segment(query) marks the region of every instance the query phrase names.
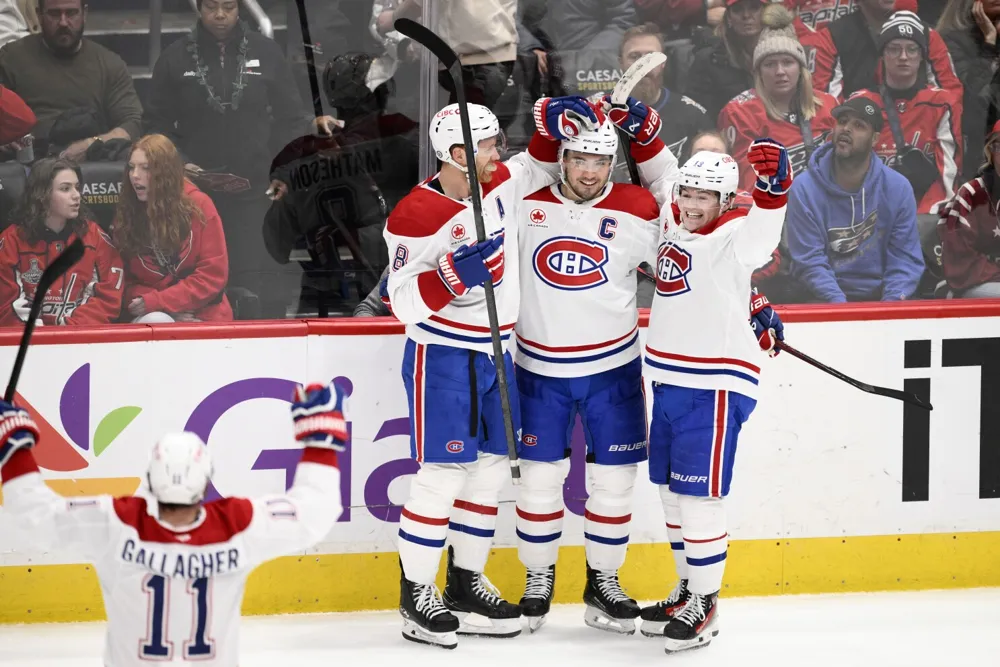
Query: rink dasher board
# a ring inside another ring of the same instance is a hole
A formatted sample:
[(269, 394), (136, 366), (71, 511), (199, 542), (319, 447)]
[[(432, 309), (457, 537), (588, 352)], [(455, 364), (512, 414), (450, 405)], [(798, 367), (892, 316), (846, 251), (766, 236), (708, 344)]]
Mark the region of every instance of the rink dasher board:
[[(1000, 304), (944, 308), (931, 304), (885, 307), (783, 310), (788, 340), (811, 355), (865, 382), (891, 387), (928, 381), (934, 410), (925, 421), (908, 407), (905, 439), (903, 404), (860, 392), (788, 356), (760, 357), (762, 376), (758, 406), (741, 435), (729, 508), (731, 540), (725, 594), (737, 595), (1000, 585), (994, 556), (1000, 548), (999, 438), (990, 409), (981, 410), (981, 393), (1000, 382), (1000, 369), (991, 366), (1000, 325)], [(52, 428), (37, 453), (52, 487), (65, 494), (132, 493), (139, 488), (151, 442), (166, 431), (188, 428), (204, 435), (215, 457), (215, 486), (223, 496), (281, 492), (296, 454), (286, 407), (293, 383), (337, 378), (350, 388), (351, 445), (343, 463), (342, 497), (350, 508), (323, 542), (310, 552), (266, 564), (251, 577), (244, 609), (248, 614), (392, 608), (398, 602), (398, 568), (395, 549), (399, 505), (405, 500), (414, 464), (409, 460), (406, 399), (399, 373), (404, 340), (399, 323), (378, 320), (334, 322), (330, 320), (217, 326), (123, 327), (86, 330), (40, 330), (22, 376), (21, 395)], [(100, 591), (90, 568), (67, 553), (39, 553), (0, 509), (0, 622), (101, 619)], [(642, 468), (636, 490), (630, 549), (622, 579), (634, 596), (649, 599), (664, 595), (674, 577), (659, 498)], [(583, 502), (586, 493), (582, 448), (577, 445), (568, 487), (556, 601), (577, 601), (583, 587)], [(519, 595), (523, 577), (514, 546), (514, 489), (504, 493), (489, 576), (510, 596)], [(15, 354), (14, 335), (0, 334), (0, 363), (9, 368)]]

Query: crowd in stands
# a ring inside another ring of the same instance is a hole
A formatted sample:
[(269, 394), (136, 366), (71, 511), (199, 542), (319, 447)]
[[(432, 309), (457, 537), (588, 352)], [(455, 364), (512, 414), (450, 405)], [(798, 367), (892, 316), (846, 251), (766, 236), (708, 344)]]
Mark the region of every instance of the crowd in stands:
[[(1000, 0), (951, 0), (919, 6), (915, 0), (384, 0), (376, 2), (264, 1), (265, 10), (285, 9), (289, 29), (279, 40), (260, 33), (238, 0), (198, 0), (189, 32), (166, 41), (141, 96), (126, 61), (88, 32), (85, 0), (0, 0), (0, 326), (24, 322), (42, 269), (76, 237), (86, 244), (85, 257), (46, 295), (40, 325), (135, 323), (386, 314), (376, 292), (389, 261), (381, 234), (389, 212), (420, 178), (420, 50), (392, 28), (395, 18), (436, 16), (434, 28), (459, 54), (468, 98), (496, 111), (512, 152), (525, 148), (535, 127), (530, 106), (538, 96), (576, 94), (598, 100), (639, 57), (659, 50), (669, 59), (638, 84), (632, 95), (661, 114), (661, 138), (682, 162), (698, 148), (729, 152), (741, 165), (740, 189), (750, 190), (754, 177), (744, 157), (750, 141), (768, 135), (789, 147), (795, 174), (782, 243), (753, 279), (774, 303), (819, 303), (1000, 296), (1000, 52), (997, 48)], [(441, 105), (457, 96), (449, 76), (440, 70)], [(299, 6), (309, 10), (310, 43), (303, 41)], [(651, 287), (639, 280), (639, 306), (648, 305)], [(621, 159), (613, 178), (627, 182), (629, 174)]]

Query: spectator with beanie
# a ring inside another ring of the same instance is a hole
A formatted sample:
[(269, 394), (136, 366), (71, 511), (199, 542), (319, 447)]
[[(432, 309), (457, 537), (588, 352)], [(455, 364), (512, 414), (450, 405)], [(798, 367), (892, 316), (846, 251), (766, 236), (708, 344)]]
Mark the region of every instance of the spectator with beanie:
[(763, 12), (764, 29), (759, 38), (753, 55), (754, 87), (742, 93), (727, 104), (719, 115), (718, 126), (725, 134), (740, 165), (740, 189), (752, 191), (756, 175), (745, 157), (752, 142), (761, 136), (771, 137), (786, 147), (795, 175), (806, 169), (809, 157), (818, 145), (824, 142), (834, 124), (831, 112), (837, 101), (827, 93), (814, 93), (804, 50), (791, 26), (793, 18), (789, 10), (779, 4), (771, 4)]
[(173, 143), (162, 135), (147, 135), (134, 144), (129, 156), (116, 218), (114, 224), (114, 238), (125, 260), (126, 282), (124, 319), (139, 323), (164, 323), (178, 321), (227, 321), (233, 319), (233, 313), (224, 291), (228, 273), (227, 251), (221, 221), (211, 199), (184, 177), (183, 163)]
[[(916, 10), (916, 3), (911, 0), (857, 0), (857, 10), (828, 24), (827, 30), (816, 33), (821, 36), (816, 45), (816, 60), (814, 74), (814, 86), (819, 90), (830, 93), (839, 99), (845, 99), (858, 90), (876, 90), (881, 79), (879, 74), (880, 50), (877, 38), (884, 24), (894, 11)], [(927, 45), (925, 62), (928, 83), (962, 95), (962, 84), (956, 75), (946, 46), (940, 35), (924, 22)]]
[(962, 128), (965, 139), (964, 163), (962, 170), (965, 179), (975, 178), (980, 165), (980, 154), (977, 148), (984, 143), (989, 127), (988, 109), (991, 96), (991, 82), (1000, 63), (1000, 52), (997, 47), (997, 26), (1000, 22), (1000, 0), (953, 0), (947, 4), (937, 26), (952, 58), (956, 72), (964, 87), (962, 110)]
[(965, 298), (1000, 298), (1000, 204), (1000, 121), (997, 121), (987, 139), (982, 155), (985, 159), (978, 176), (960, 187), (955, 197), (942, 208), (938, 231), (942, 246), (942, 263), (944, 276), (953, 295)]
[(849, 301), (890, 301), (910, 298), (915, 292), (924, 269), (912, 188), (903, 176), (884, 165), (873, 152), (883, 130), (882, 112), (874, 101), (857, 95), (832, 111), (836, 122), (831, 141), (816, 149), (807, 172), (796, 178), (796, 185), (790, 192), (785, 226), (793, 276), (806, 291), (806, 299), (834, 303)]
[(42, 273), (70, 244), (79, 239), (84, 244), (84, 253), (81, 259), (57, 280), (45, 295), (37, 324), (52, 325), (93, 325), (108, 324), (117, 320), (122, 302), (123, 268), (119, 254), (83, 204), (80, 190), (82, 180), (79, 167), (64, 159), (49, 158), (37, 161), (29, 173), (25, 189), (11, 217), (11, 223), (0, 235), (0, 325), (20, 325), (27, 320)]
[(41, 31), (5, 45), (0, 51), (0, 83), (18, 94), (31, 108), (38, 120), (34, 133), (40, 149), (45, 150), (50, 129), (62, 114), (83, 109), (94, 115), (100, 132), (92, 136), (76, 137), (67, 146), (58, 146), (62, 157), (77, 161), (83, 160), (93, 145), (116, 139), (131, 140), (141, 135), (142, 108), (124, 60), (99, 44), (83, 37), (86, 17), (86, 7), (81, 0), (39, 0)]
[(925, 25), (910, 11), (895, 12), (884, 25), (878, 39), (884, 83), (876, 90), (855, 93), (873, 100), (883, 108), (885, 131), (875, 151), (883, 161), (907, 177), (918, 200), (917, 213), (933, 213), (939, 203), (952, 197), (962, 160), (961, 97), (954, 92), (927, 85), (924, 64), (928, 45)]

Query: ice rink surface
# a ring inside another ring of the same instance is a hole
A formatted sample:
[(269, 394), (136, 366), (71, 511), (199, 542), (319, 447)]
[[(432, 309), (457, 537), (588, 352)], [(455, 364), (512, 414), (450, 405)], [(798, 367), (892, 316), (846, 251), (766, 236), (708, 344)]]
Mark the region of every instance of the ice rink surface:
[[(614, 636), (582, 625), (583, 605), (556, 605), (546, 624), (538, 633), (507, 640), (461, 638), (457, 649), (450, 651), (410, 643), (401, 638), (399, 616), (394, 612), (298, 615), (244, 618), (240, 667), (333, 667), (338, 666), (477, 667), (502, 667), (543, 665), (581, 667), (643, 666), (658, 663), (698, 667), (707, 665), (787, 667), (992, 667), (1000, 665), (1000, 589), (975, 590), (725, 599), (720, 606), (720, 634), (710, 647), (684, 654), (665, 656), (662, 641), (641, 636)], [(0, 625), (0, 665), (23, 667), (79, 667), (101, 665), (104, 623)]]

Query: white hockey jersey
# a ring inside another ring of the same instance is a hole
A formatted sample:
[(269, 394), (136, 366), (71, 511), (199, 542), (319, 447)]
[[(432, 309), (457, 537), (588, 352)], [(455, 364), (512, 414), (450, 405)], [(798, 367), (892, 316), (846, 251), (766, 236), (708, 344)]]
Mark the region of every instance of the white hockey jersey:
[(517, 338), (516, 360), (519, 367), (548, 377), (583, 377), (622, 366), (640, 355), (638, 316), (635, 303), (637, 266), (655, 252), (659, 237), (659, 208), (651, 193), (636, 185), (609, 183), (604, 194), (588, 202), (577, 203), (563, 196), (557, 183), (527, 196), (519, 209), (519, 238), (522, 305), (515, 329)]
[(138, 497), (61, 497), (44, 484), (30, 449), (16, 452), (2, 468), (4, 511), (11, 513), (42, 549), (65, 548), (93, 562), (101, 585), (108, 620), (103, 664), (107, 667), (123, 667), (156, 664), (198, 664), (215, 667), (234, 667), (238, 664), (240, 610), (247, 576), (257, 565), (276, 557), (301, 551), (320, 541), (331, 529), (341, 513), (340, 480), (335, 451), (306, 446), (295, 474), (295, 483), (288, 493), (256, 499), (229, 498), (207, 503), (193, 525), (180, 529), (158, 521), (154, 502)]
[[(484, 288), (477, 287), (454, 299), (437, 274), (439, 258), (461, 246), (477, 240), (471, 200), (456, 201), (430, 186), (432, 178), (413, 189), (390, 214), (384, 234), (388, 248), (391, 267), (387, 288), (393, 313), (406, 327), (407, 337), (420, 344), (435, 344), (474, 350), (493, 354)], [(502, 341), (506, 351), (518, 314), (519, 303), (518, 234), (517, 216), (519, 203), (528, 194), (556, 180), (559, 174), (558, 143), (535, 133), (527, 150), (499, 165), (490, 183), (482, 184), (483, 220), (488, 237), (504, 230), (504, 266), (502, 275), (493, 282)]]
[(757, 396), (762, 354), (749, 324), (749, 307), (752, 271), (769, 261), (780, 240), (787, 196), (778, 197), (754, 189), (752, 208), (732, 210), (697, 232), (689, 232), (679, 224), (679, 212), (672, 200), (673, 185), (662, 141), (650, 145), (646, 159), (639, 163), (640, 174), (661, 207), (662, 232), (655, 263), (657, 280), (651, 311), (644, 356), (644, 376), (654, 382), (694, 388), (728, 390), (753, 398)]

